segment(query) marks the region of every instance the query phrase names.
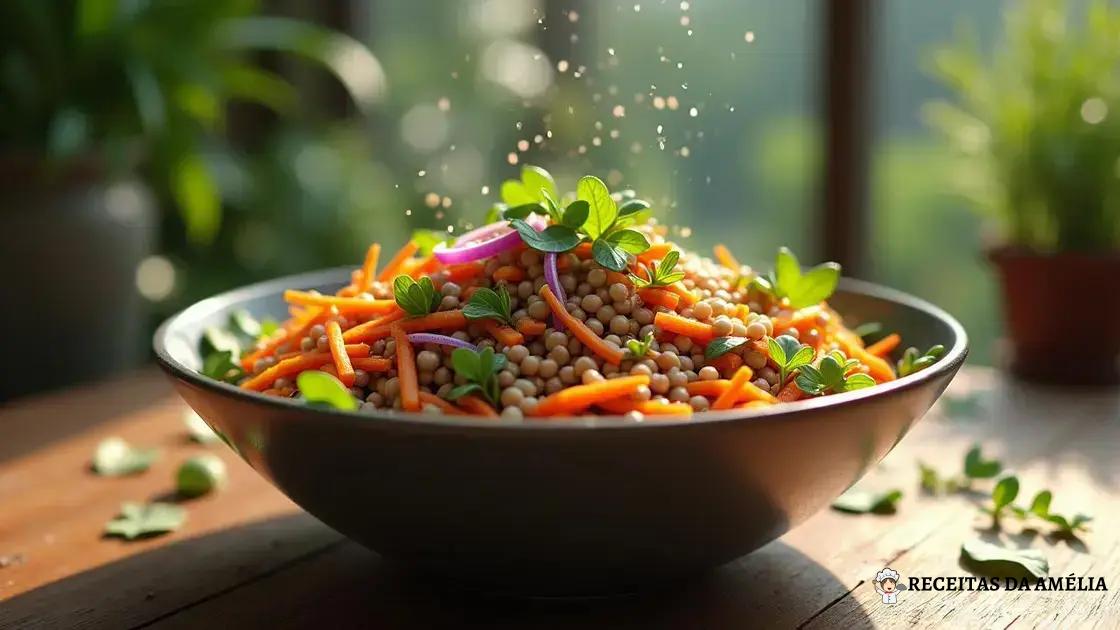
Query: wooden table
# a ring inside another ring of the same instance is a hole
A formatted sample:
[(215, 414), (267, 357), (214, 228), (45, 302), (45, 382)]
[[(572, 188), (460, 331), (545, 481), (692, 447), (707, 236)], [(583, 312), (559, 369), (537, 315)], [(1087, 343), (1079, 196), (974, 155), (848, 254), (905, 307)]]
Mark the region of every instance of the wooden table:
[[(1025, 627), (1120, 627), (1120, 391), (1061, 393), (1006, 382), (995, 372), (968, 368), (940, 403), (864, 482), (874, 488), (900, 487), (906, 493), (895, 516), (851, 515), (825, 510), (772, 544), (725, 567), (708, 579), (673, 591), (602, 600), (504, 600), (412, 583), (390, 574), (375, 555), (342, 537), (300, 510), (221, 445), (208, 447), (188, 442), (181, 419), (183, 407), (159, 374), (146, 372), (125, 379), (30, 400), (0, 409), (0, 628), (191, 627), (443, 627), (471, 623), (507, 627), (856, 627), (868, 626)], [(978, 512), (979, 495), (932, 497), (918, 492), (917, 458), (948, 472), (959, 471), (963, 454), (975, 440), (1016, 470), (1028, 495), (1046, 486), (1055, 492), (1053, 508), (1059, 512), (1087, 511), (1095, 516), (1092, 531), (1078, 540), (1060, 540), (1007, 521), (1001, 533), (989, 530), (990, 518)], [(1054, 575), (1104, 576), (1108, 592), (964, 591), (903, 591), (894, 607), (883, 605), (871, 584), (876, 571), (887, 565), (907, 576), (960, 576), (959, 546), (975, 536), (1044, 550)], [(173, 488), (173, 470), (187, 455), (210, 449), (229, 463), (231, 482), (223, 492), (187, 503), (189, 522), (174, 534), (136, 542), (101, 538), (101, 528), (123, 501), (157, 498)], [(128, 478), (98, 478), (87, 471), (89, 458), (98, 440), (111, 435), (163, 449), (164, 455), (148, 473)]]

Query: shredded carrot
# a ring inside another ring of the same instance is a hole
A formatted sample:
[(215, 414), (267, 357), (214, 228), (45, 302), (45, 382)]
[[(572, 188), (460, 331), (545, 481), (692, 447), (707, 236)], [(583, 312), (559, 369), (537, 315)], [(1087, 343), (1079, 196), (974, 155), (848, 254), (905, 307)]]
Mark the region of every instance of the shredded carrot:
[(392, 361), (383, 357), (367, 357), (351, 358), (351, 364), (356, 369), (360, 369), (366, 372), (378, 373), (387, 372), (392, 368)]
[(289, 302), (302, 305), (323, 307), (334, 306), (342, 313), (361, 316), (380, 315), (388, 312), (396, 307), (396, 301), (391, 299), (371, 300), (354, 297), (346, 297), (319, 295), (307, 292), (294, 290), (285, 290), (284, 299)]
[[(356, 342), (369, 342), (384, 338), (388, 336), (388, 326), (393, 322), (403, 319), (407, 313), (399, 307), (378, 318), (357, 325), (350, 328), (343, 333), (344, 340), (349, 343)], [(386, 334), (375, 335), (367, 337), (367, 334), (373, 331), (381, 332), (382, 328)]]
[(326, 333), (329, 349), (340, 381), (348, 387), (352, 387), (355, 379), (355, 373), (347, 353), (340, 326), (337, 321), (331, 320), (326, 327)]
[(658, 243), (652, 245), (646, 250), (637, 256), (638, 260), (644, 263), (647, 263), (663, 259), (674, 247), (668, 243)]
[(418, 244), (410, 240), (398, 251), (377, 277), (378, 280), (384, 282), (392, 280), (399, 273), (404, 262), (412, 257), (419, 249)]
[(609, 363), (616, 365), (621, 363), (625, 355), (622, 349), (609, 344), (601, 338), (582, 321), (570, 314), (549, 287), (546, 283), (540, 290), (540, 294), (549, 306), (556, 320), (564, 324), (586, 347)]
[(771, 405), (779, 401), (768, 391), (762, 389), (748, 381), (743, 386), (740, 395), (736, 397), (738, 401), (746, 400), (763, 402)]
[(437, 407), (443, 414), (452, 415), (468, 415), (463, 410), (440, 397), (425, 390), (420, 390), (419, 395), (420, 402), (424, 405), (431, 405)]
[(711, 410), (723, 410), (730, 409), (738, 400), (746, 385), (750, 385), (750, 380), (753, 376), (753, 372), (748, 366), (743, 366), (736, 371), (727, 388), (711, 405)]
[(679, 281), (666, 287), (666, 289), (678, 295), (685, 306), (693, 306), (698, 302), (698, 298), (695, 293), (683, 286)]
[(608, 285), (612, 285), (618, 283), (628, 287), (633, 285), (633, 283), (629, 276), (625, 274), (611, 270), (606, 270), (606, 273)]
[(493, 281), (503, 281), (509, 283), (517, 283), (521, 281), (525, 278), (525, 272), (519, 267), (512, 265), (506, 265), (496, 269), (493, 274)]
[(381, 247), (379, 243), (373, 243), (368, 249), (361, 269), (359, 278), (356, 284), (358, 292), (364, 292), (369, 290), (376, 276)]
[(848, 356), (857, 360), (869, 368), (869, 374), (878, 382), (894, 381), (896, 377), (893, 369), (887, 361), (870, 353), (856, 342), (859, 338), (849, 331), (843, 330), (838, 332), (836, 339), (842, 349)]
[(634, 410), (647, 415), (682, 415), (687, 416), (692, 415), (693, 409), (688, 403), (676, 402), (664, 402), (652, 400), (637, 402), (624, 397), (618, 399), (599, 402), (595, 406), (610, 413), (617, 414), (624, 414)]
[(706, 342), (715, 337), (712, 326), (704, 323), (669, 312), (658, 312), (655, 316), (654, 325), (663, 330), (686, 336), (696, 341)]
[(579, 258), (585, 260), (592, 257), (592, 244), (587, 242), (577, 245), (571, 252)]
[(401, 322), (391, 324), (391, 334), (395, 344), (395, 351), (401, 402), (402, 408), (407, 411), (419, 411), (421, 408), (419, 396), (419, 389), (415, 355), (411, 344)]
[(808, 333), (811, 329), (820, 327), (819, 326), (817, 317), (821, 315), (822, 311), (819, 305), (813, 305), (795, 311), (789, 319), (778, 319), (773, 323), (775, 337), (793, 328), (798, 329), (799, 333), (803, 336)]
[(791, 379), (779, 392), (776, 397), (779, 402), (792, 402), (800, 399), (804, 397), (804, 393), (796, 383), (796, 379)]
[(724, 244), (717, 244), (714, 248), (714, 253), (716, 258), (722, 265), (728, 269), (738, 273), (741, 267), (740, 263), (732, 254)]
[(474, 395), (466, 395), (461, 397), (456, 401), (460, 408), (466, 411), (471, 415), (498, 419), (499, 415), (491, 405), (481, 398)]
[(713, 398), (721, 396), (729, 387), (732, 381), (725, 379), (717, 379), (715, 380), (699, 380), (690, 382), (685, 385), (686, 390), (690, 396), (694, 396), (698, 395)]
[[(352, 359), (364, 357), (369, 357), (370, 345), (363, 343), (356, 344), (345, 344), (346, 355)], [(287, 353), (275, 355), (277, 360), (281, 360), (307, 353), (300, 351), (293, 351)]]
[(262, 391), (269, 388), (277, 379), (290, 377), (307, 370), (315, 369), (328, 364), (332, 361), (332, 354), (323, 352), (304, 354), (281, 361), (257, 375), (242, 383), (240, 387), (251, 390)]
[(428, 275), (437, 270), (441, 264), (432, 254), (427, 257), (422, 259), (409, 259), (402, 267), (402, 272), (415, 279)]
[(570, 387), (559, 391), (540, 400), (531, 415), (538, 416), (553, 416), (579, 413), (594, 405), (624, 396), (634, 394), (640, 387), (649, 385), (650, 379), (649, 375), (640, 374), (638, 375), (610, 379), (589, 384)]
[(327, 316), (328, 310), (321, 308), (310, 308), (300, 317), (286, 323), (284, 328), (255, 351), (241, 357), (241, 363), (244, 370), (251, 370), (253, 365), (257, 360), (273, 354), (278, 348), (289, 342), (297, 342), (306, 335), (310, 328)]
[[(436, 330), (458, 330), (466, 327), (468, 322), (460, 309), (450, 311), (440, 311), (424, 316), (401, 320), (393, 320), (398, 324), (408, 333)], [(355, 333), (354, 338), (347, 338), (347, 341), (360, 341), (367, 342), (379, 340), (390, 336), (393, 323), (389, 323), (370, 327)], [(357, 326), (347, 331), (349, 333), (361, 327)]]
[(523, 317), (516, 322), (516, 327), (519, 332), (526, 336), (540, 336), (546, 331), (547, 325), (543, 322), (527, 317)]
[(886, 357), (900, 344), (901, 340), (900, 334), (893, 333), (866, 347), (865, 349), (868, 353), (880, 357)]
[(732, 352), (728, 352), (708, 362), (708, 364), (714, 367), (723, 375), (733, 374), (743, 364), (743, 360), (741, 356)]
[(492, 318), (487, 318), (481, 321), (484, 329), (502, 345), (510, 347), (524, 343), (524, 336), (515, 329)]
[(485, 268), (483, 264), (479, 262), (467, 263), (449, 266), (447, 269), (448, 281), (461, 284), (482, 274)]
[(637, 291), (638, 295), (646, 305), (653, 306), (660, 306), (671, 310), (675, 310), (680, 301), (680, 297), (676, 294), (669, 291), (657, 288), (644, 288)]

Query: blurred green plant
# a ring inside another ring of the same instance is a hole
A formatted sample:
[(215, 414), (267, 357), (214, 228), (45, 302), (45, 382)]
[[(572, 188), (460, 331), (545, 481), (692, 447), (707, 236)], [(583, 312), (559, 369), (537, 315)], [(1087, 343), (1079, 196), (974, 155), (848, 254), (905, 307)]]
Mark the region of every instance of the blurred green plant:
[(957, 42), (934, 53), (931, 70), (955, 93), (955, 102), (938, 101), (926, 104), (923, 114), (929, 124), (942, 131), (961, 156), (952, 179), (957, 189), (980, 208), (993, 212), (1003, 221), (1009, 243), (1042, 251), (1066, 250), (1087, 251), (1115, 249), (1120, 242), (1120, 45), (1120, 10), (1104, 0), (1076, 6), (1076, 14), (1085, 14), (1081, 28), (1071, 27), (1072, 5), (1065, 0), (1031, 0), (1016, 4), (1005, 15), (1005, 39), (988, 59), (981, 53), (976, 34), (969, 28), (961, 29)]
[(0, 5), (0, 141), (14, 158), (42, 160), (55, 167), (91, 157), (118, 172), (149, 166), (152, 182), (167, 192), (179, 208), (189, 241), (204, 244), (213, 241), (221, 224), (222, 192), (207, 154), (221, 141), (228, 104), (236, 99), (257, 103), (285, 116), (298, 108), (296, 90), (285, 78), (254, 63), (253, 51), (279, 51), (312, 60), (330, 70), (343, 84), (360, 110), (366, 111), (384, 92), (384, 75), (376, 59), (363, 45), (344, 35), (294, 19), (258, 16), (256, 0), (193, 0), (189, 2), (125, 0), (11, 0)]

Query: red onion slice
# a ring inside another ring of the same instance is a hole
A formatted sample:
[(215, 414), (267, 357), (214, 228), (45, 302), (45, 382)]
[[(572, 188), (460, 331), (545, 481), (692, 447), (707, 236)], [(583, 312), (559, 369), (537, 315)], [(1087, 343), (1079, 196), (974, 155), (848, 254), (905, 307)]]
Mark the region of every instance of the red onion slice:
[[(544, 259), (544, 273), (546, 281), (551, 290), (561, 304), (566, 304), (566, 295), (558, 277), (557, 261), (558, 255), (553, 252), (546, 252)], [(562, 332), (567, 329), (559, 319), (554, 317), (553, 320), (554, 328), (558, 331)]]
[(468, 349), (477, 352), (478, 348), (474, 345), (468, 342), (450, 336), (430, 333), (412, 333), (407, 335), (410, 342), (418, 344), (435, 344)]
[[(458, 238), (453, 246), (449, 248), (442, 244), (437, 245), (433, 251), (434, 256), (443, 264), (461, 264), (495, 256), (519, 246), (522, 241), (518, 232), (504, 221), (498, 221), (468, 232)], [(543, 221), (532, 216), (528, 221), (537, 230), (543, 229)]]

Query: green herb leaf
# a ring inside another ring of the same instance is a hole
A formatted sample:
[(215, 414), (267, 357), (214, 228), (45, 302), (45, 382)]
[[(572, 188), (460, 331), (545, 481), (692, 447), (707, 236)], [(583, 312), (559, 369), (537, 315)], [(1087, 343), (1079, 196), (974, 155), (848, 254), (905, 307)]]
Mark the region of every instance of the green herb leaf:
[(626, 343), (629, 356), (634, 359), (639, 359), (645, 357), (649, 352), (654, 340), (653, 332), (649, 332), (642, 340), (632, 339)]
[(613, 271), (620, 272), (626, 269), (628, 262), (628, 257), (625, 251), (622, 250), (604, 239), (598, 239), (593, 242), (592, 247), (592, 254), (594, 259), (602, 266)]
[(894, 489), (882, 492), (870, 492), (851, 488), (832, 502), (831, 507), (836, 510), (849, 513), (864, 513), (891, 514), (895, 512), (897, 504), (902, 496), (902, 490)]
[(187, 408), (183, 414), (183, 421), (185, 426), (192, 441), (202, 444), (206, 444), (215, 443), (221, 441), (220, 437), (205, 421), (201, 416), (191, 409)]
[(638, 199), (629, 199), (618, 205), (618, 215), (620, 218), (640, 213), (650, 209), (651, 205), (646, 201)]
[(1004, 508), (1012, 504), (1018, 494), (1020, 485), (1017, 477), (1013, 475), (1008, 475), (999, 479), (993, 488), (991, 495), (992, 501), (992, 508), (991, 512), (994, 518), (998, 520)]
[(213, 352), (205, 356), (201, 372), (206, 376), (224, 382), (235, 383), (244, 377), (244, 371), (239, 364), (234, 362), (233, 355), (229, 350)]
[(1042, 518), (1048, 517), (1049, 513), (1049, 508), (1052, 498), (1052, 493), (1048, 490), (1043, 490), (1035, 494), (1028, 511)]
[(544, 207), (537, 203), (533, 203), (512, 207), (506, 208), (502, 213), (501, 217), (507, 220), (519, 219), (523, 220), (532, 214), (537, 213), (547, 217), (547, 211)]
[(749, 339), (744, 337), (726, 336), (724, 337), (717, 337), (708, 342), (705, 348), (705, 359), (714, 359), (719, 357), (749, 341)]
[(186, 519), (186, 510), (180, 506), (174, 504), (159, 502), (144, 504), (132, 502), (128, 502), (121, 505), (119, 516), (107, 523), (104, 530), (106, 535), (123, 537), (128, 540), (165, 533), (177, 530)]
[(561, 221), (562, 224), (574, 230), (579, 230), (587, 220), (589, 215), (590, 207), (588, 202), (584, 200), (575, 200), (567, 206), (563, 213)]
[(838, 283), (841, 269), (837, 263), (829, 262), (823, 263), (803, 273), (796, 257), (788, 248), (782, 247), (777, 254), (772, 281), (764, 283), (778, 298), (787, 298), (793, 308), (802, 308), (818, 303), (832, 295)]
[(411, 316), (421, 316), (429, 314), (439, 306), (439, 296), (430, 277), (424, 276), (417, 281), (406, 275), (399, 275), (393, 280), (394, 297), (398, 305)]
[(644, 235), (636, 231), (628, 229), (622, 229), (620, 230), (614, 230), (605, 236), (605, 240), (617, 248), (625, 252), (636, 255), (646, 251), (650, 248), (650, 244)]
[(577, 246), (582, 241), (582, 237), (573, 229), (563, 225), (551, 225), (539, 232), (532, 226), (522, 220), (514, 219), (510, 223), (518, 232), (527, 245), (539, 251), (557, 253), (565, 252)]
[(854, 333), (864, 339), (882, 332), (884, 326), (879, 322), (866, 322), (853, 329)]
[(422, 229), (417, 229), (412, 232), (411, 239), (418, 247), (418, 254), (421, 256), (427, 256), (431, 255), (437, 245), (450, 242), (454, 240), (446, 231), (442, 231)]
[(487, 347), (478, 352), (463, 348), (457, 348), (452, 353), (452, 365), (458, 375), (462, 376), (468, 382), (463, 385), (458, 386), (448, 393), (447, 398), (453, 400), (472, 392), (476, 391), (482, 394), (492, 405), (498, 405), (500, 389), (497, 379), (497, 374), (508, 364), (505, 356), (501, 354), (496, 354), (492, 348)]
[(262, 331), (260, 323), (246, 309), (239, 309), (230, 314), (230, 319), (231, 327), (233, 331), (251, 339), (255, 339), (260, 337)]
[(540, 202), (536, 195), (531, 193), (522, 182), (514, 180), (507, 180), (501, 185), (500, 194), (503, 203), (512, 208), (529, 204), (535, 204)]
[(468, 383), (466, 384), (455, 387), (446, 394), (445, 399), (453, 401), (457, 400), (461, 397), (474, 392), (483, 392), (482, 387), (476, 383)]
[(650, 264), (644, 265), (639, 264), (638, 267), (646, 270), (646, 278), (632, 273), (627, 274), (638, 288), (668, 286), (683, 279), (685, 275), (683, 271), (673, 271), (679, 259), (680, 253), (671, 249), (657, 265)]
[(795, 338), (789, 335), (781, 335), (777, 338), (769, 337), (767, 341), (770, 357), (779, 368), (780, 385), (784, 385), (790, 374), (794, 371), (811, 363), (815, 357), (815, 350), (810, 346), (802, 344)]
[(867, 374), (861, 373), (855, 373), (843, 379), (840, 384), (837, 390), (839, 392), (848, 392), (875, 386), (876, 382), (872, 377)]
[(996, 460), (986, 460), (982, 457), (980, 444), (976, 444), (970, 448), (965, 457), (964, 464), (964, 475), (971, 479), (988, 479), (996, 477), (1002, 471), (1002, 465), (1000, 461)]
[(477, 382), (480, 378), (480, 368), (479, 353), (466, 348), (457, 348), (452, 353), (452, 365), (456, 373), (468, 380)]
[(859, 362), (848, 358), (841, 352), (837, 350), (824, 356), (817, 367), (810, 365), (804, 365), (800, 367), (800, 372), (796, 380), (799, 388), (810, 395), (822, 395), (829, 392), (836, 393), (851, 391), (875, 385), (875, 381), (863, 373), (856, 373), (849, 376), (844, 375)]
[(969, 570), (976, 574), (999, 577), (1029, 577), (1040, 578), (1048, 575), (1049, 567), (1047, 560), (1041, 552), (1031, 549), (1012, 549), (991, 544), (979, 539), (974, 539), (964, 543), (961, 548), (961, 563)]
[(923, 354), (917, 348), (911, 347), (904, 351), (902, 358), (897, 362), (899, 376), (906, 376), (926, 368), (932, 365), (944, 355), (945, 347), (939, 344), (933, 346)]
[(599, 178), (590, 175), (580, 178), (577, 187), (577, 198), (586, 201), (589, 205), (589, 215), (582, 229), (593, 239), (597, 239), (610, 230), (618, 216), (618, 209), (616, 203), (611, 196), (607, 187)]
[(484, 287), (478, 288), (472, 295), (467, 304), (462, 309), (465, 317), (471, 320), (489, 318), (495, 319), (513, 326), (510, 297), (504, 286), (498, 285), (497, 290)]
[(181, 464), (176, 475), (176, 483), (177, 493), (182, 496), (191, 498), (201, 496), (225, 485), (228, 476), (225, 464), (220, 458), (212, 454), (204, 454), (190, 458)]
[(126, 441), (118, 437), (111, 437), (103, 440), (99, 443), (95, 451), (92, 462), (92, 470), (100, 476), (121, 476), (135, 474), (146, 471), (159, 457), (159, 450), (152, 448), (142, 449), (134, 448)]
[(555, 180), (548, 171), (540, 167), (531, 165), (526, 165), (522, 168), (521, 175), (521, 181), (525, 190), (539, 201), (544, 201), (544, 193), (555, 199), (558, 195)]
[(236, 336), (232, 332), (217, 326), (208, 326), (204, 331), (200, 341), (200, 354), (205, 357), (215, 353), (225, 352), (229, 352), (233, 359), (237, 359), (240, 355), (241, 350), (240, 343)]
[(1044, 519), (1058, 526), (1058, 533), (1065, 536), (1074, 535), (1076, 532), (1088, 529), (1084, 525), (1093, 519), (1090, 516), (1078, 513), (1070, 519), (1067, 519), (1063, 516), (1056, 514), (1048, 514)]
[(280, 328), (280, 324), (277, 320), (270, 318), (266, 318), (260, 321), (260, 335), (258, 336), (258, 340), (268, 338), (275, 334)]
[(935, 469), (919, 461), (918, 464), (920, 472), (920, 483), (922, 488), (932, 494), (942, 494), (956, 491), (960, 485), (959, 481), (955, 478), (942, 478)]
[(345, 411), (353, 411), (358, 409), (359, 403), (346, 386), (338, 379), (330, 374), (317, 370), (305, 370), (297, 376), (297, 386), (303, 400), (312, 405), (319, 405)]

